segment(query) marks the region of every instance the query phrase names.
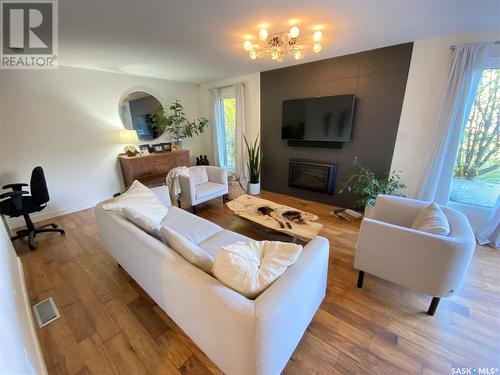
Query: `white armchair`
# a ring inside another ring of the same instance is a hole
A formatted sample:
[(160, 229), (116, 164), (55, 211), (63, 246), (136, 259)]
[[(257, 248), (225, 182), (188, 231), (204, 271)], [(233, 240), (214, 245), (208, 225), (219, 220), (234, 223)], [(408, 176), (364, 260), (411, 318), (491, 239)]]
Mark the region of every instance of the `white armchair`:
[(413, 290), (432, 296), (432, 301), (428, 311), (428, 315), (434, 315), (441, 297), (449, 297), (458, 291), (463, 281), (475, 249), (475, 238), (467, 218), (461, 213), (451, 208), (441, 207), (450, 224), (450, 233), (447, 237), (420, 231), (410, 228), (418, 213), (430, 203), (411, 199), (391, 196), (379, 195), (376, 201), (373, 217), (363, 219), (356, 251), (354, 263), (355, 268), (359, 270), (358, 283), (359, 288), (363, 287), (364, 273), (366, 272)]
[(197, 166), (189, 168), (189, 176), (182, 175), (178, 175), (181, 192), (178, 202), (178, 206), (181, 207), (181, 203), (192, 207), (193, 213), (196, 213), (196, 205), (218, 197), (223, 197), (223, 203), (225, 199), (224, 197), (228, 192), (227, 172), (222, 168), (211, 166)]

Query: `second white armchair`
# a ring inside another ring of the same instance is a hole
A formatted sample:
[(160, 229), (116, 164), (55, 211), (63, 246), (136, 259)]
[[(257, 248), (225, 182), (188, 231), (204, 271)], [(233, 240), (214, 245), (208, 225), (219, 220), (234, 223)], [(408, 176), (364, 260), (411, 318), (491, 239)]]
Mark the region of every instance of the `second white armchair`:
[(181, 189), (181, 193), (178, 202), (179, 208), (181, 205), (191, 206), (194, 214), (196, 211), (196, 205), (218, 197), (222, 197), (224, 202), (224, 197), (228, 192), (227, 172), (222, 168), (211, 166), (196, 166), (189, 168), (189, 176), (181, 175), (178, 176)]
[(410, 228), (419, 212), (430, 203), (406, 198), (381, 195), (377, 197), (373, 217), (363, 219), (354, 261), (354, 267), (359, 270), (358, 287), (362, 287), (365, 272), (395, 283), (407, 288), (432, 296), (433, 299), (428, 311), (428, 315), (434, 315), (441, 297), (449, 297), (458, 291), (464, 279), (475, 249), (475, 238), (467, 218), (462, 213), (447, 207), (441, 207), (448, 221), (450, 228), (450, 234), (445, 236), (425, 232)]

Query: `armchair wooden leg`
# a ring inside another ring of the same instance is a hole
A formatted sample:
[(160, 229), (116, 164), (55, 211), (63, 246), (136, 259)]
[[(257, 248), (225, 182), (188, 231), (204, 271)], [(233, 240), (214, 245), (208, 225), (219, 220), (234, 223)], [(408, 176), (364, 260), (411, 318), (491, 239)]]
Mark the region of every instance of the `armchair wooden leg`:
[(439, 303), (440, 302), (440, 298), (438, 297), (433, 297), (429, 308), (427, 314), (433, 316), (435, 313)]
[(357, 286), (358, 288), (362, 288), (363, 287), (364, 279), (364, 273), (365, 275), (364, 271), (361, 271), (360, 269), (358, 276)]
[(193, 205), (192, 208), (192, 213), (195, 214), (197, 213), (196, 209), (196, 205)]
[(178, 198), (177, 203), (178, 207), (181, 208), (181, 202)]

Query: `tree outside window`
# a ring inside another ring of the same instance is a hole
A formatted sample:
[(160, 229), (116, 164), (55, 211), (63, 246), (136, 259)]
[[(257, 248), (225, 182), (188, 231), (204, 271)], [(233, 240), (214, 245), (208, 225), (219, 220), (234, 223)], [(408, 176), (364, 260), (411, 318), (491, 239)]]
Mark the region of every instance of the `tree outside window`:
[(500, 69), (486, 69), (483, 74), (462, 139), (456, 162), (450, 196), (451, 201), (479, 206), (494, 207), (500, 192)]
[(225, 143), (223, 148), (224, 152), (224, 167), (230, 169), (235, 169), (236, 161), (236, 111), (235, 98), (232, 97), (221, 99), (222, 109), (223, 107), (224, 128), (224, 135)]

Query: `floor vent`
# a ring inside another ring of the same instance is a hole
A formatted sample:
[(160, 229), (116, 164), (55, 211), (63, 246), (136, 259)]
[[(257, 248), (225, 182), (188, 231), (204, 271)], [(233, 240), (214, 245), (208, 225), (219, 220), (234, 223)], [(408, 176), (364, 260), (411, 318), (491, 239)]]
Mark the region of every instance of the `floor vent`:
[(56, 320), (61, 316), (56, 306), (52, 297), (51, 297), (33, 306), (33, 309), (40, 328)]

